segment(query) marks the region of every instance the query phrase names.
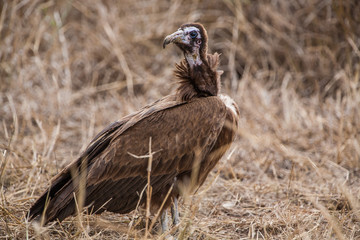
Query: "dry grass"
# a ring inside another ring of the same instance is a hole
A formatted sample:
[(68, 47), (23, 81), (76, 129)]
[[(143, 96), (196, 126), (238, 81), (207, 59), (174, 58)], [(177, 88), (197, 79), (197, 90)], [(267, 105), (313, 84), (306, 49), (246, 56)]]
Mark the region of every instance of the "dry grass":
[[(48, 185), (50, 178), (83, 150), (94, 135), (109, 123), (171, 92), (175, 87), (172, 71), (174, 64), (182, 57), (175, 48), (161, 50), (162, 39), (184, 22), (199, 21), (208, 28), (211, 52), (222, 52), (223, 90), (237, 101), (241, 113), (239, 137), (228, 154), (215, 169), (197, 195), (180, 204), (182, 219), (178, 232), (183, 238), (200, 239), (360, 239), (360, 90), (359, 85), (360, 63), (360, 4), (354, 0), (333, 1), (329, 0), (278, 1), (162, 1), (158, 0), (142, 1), (35, 1), (0, 1), (0, 130), (0, 239), (38, 239), (91, 238), (95, 239), (140, 238), (145, 236), (143, 214), (120, 215), (106, 213), (99, 216), (83, 216), (81, 224), (76, 223), (82, 218), (69, 218), (61, 224), (40, 227), (27, 222), (26, 213), (31, 204)], [(160, 236), (152, 232), (153, 239)]]

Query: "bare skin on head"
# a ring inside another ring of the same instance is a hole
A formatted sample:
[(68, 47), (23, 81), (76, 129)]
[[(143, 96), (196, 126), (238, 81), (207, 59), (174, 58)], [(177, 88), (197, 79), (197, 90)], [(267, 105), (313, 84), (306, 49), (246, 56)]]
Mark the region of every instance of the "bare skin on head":
[(190, 68), (193, 68), (194, 66), (198, 66), (202, 64), (202, 61), (200, 55), (200, 48), (202, 41), (202, 37), (200, 31), (197, 27), (192, 26), (188, 26), (183, 28), (170, 35), (165, 38), (163, 46), (165, 48), (166, 45), (170, 43), (175, 43), (179, 48), (183, 50), (186, 59), (190, 66)]

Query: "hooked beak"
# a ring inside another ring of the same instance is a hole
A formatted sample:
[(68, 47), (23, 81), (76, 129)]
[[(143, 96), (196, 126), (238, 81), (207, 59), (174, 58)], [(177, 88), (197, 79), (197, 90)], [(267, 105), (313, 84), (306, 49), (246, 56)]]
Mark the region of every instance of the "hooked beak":
[(180, 29), (179, 30), (171, 34), (166, 37), (165, 38), (163, 44), (163, 48), (167, 47), (165, 46), (171, 43), (177, 43), (182, 42), (184, 35), (184, 31)]

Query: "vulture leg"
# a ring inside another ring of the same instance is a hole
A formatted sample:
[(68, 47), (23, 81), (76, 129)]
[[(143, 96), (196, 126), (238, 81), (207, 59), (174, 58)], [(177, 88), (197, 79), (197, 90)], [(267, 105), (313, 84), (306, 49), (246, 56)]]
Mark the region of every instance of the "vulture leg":
[(161, 215), (161, 227), (162, 233), (166, 232), (168, 229), (168, 223), (167, 210), (164, 210)]
[(173, 205), (171, 207), (171, 211), (173, 223), (174, 227), (175, 226), (180, 223), (179, 218), (178, 205), (178, 201), (177, 197), (175, 197), (173, 203)]

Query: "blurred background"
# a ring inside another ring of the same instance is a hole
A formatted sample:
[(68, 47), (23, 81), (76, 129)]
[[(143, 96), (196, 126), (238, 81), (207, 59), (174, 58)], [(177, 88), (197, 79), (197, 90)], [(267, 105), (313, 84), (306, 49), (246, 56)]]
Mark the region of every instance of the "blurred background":
[[(358, 107), (360, 103), (359, 77), (360, 71), (360, 2), (355, 0), (270, 0), (258, 1), (244, 0), (198, 1), (179, 0), (169, 1), (158, 0), (140, 1), (121, 0), (97, 1), (62, 0), (56, 1), (0, 0), (0, 174), (1, 179), (0, 210), (0, 235), (10, 238), (38, 237), (49, 238), (142, 238), (144, 228), (128, 227), (133, 216), (106, 215), (98, 217), (87, 217), (86, 227), (81, 228), (70, 219), (63, 224), (44, 228), (35, 227), (26, 221), (26, 211), (46, 187), (53, 176), (82, 152), (96, 133), (112, 122), (172, 92), (176, 87), (176, 80), (173, 75), (174, 64), (182, 59), (182, 53), (172, 45), (162, 50), (162, 42), (165, 36), (177, 30), (182, 23), (201, 22), (208, 31), (210, 53), (221, 52), (222, 91), (235, 99), (239, 106), (241, 115), (238, 137), (231, 149), (211, 174), (201, 191), (182, 207), (183, 221), (179, 229), (188, 237), (195, 239), (360, 239), (360, 113)], [(194, 213), (186, 216), (187, 211)]]

